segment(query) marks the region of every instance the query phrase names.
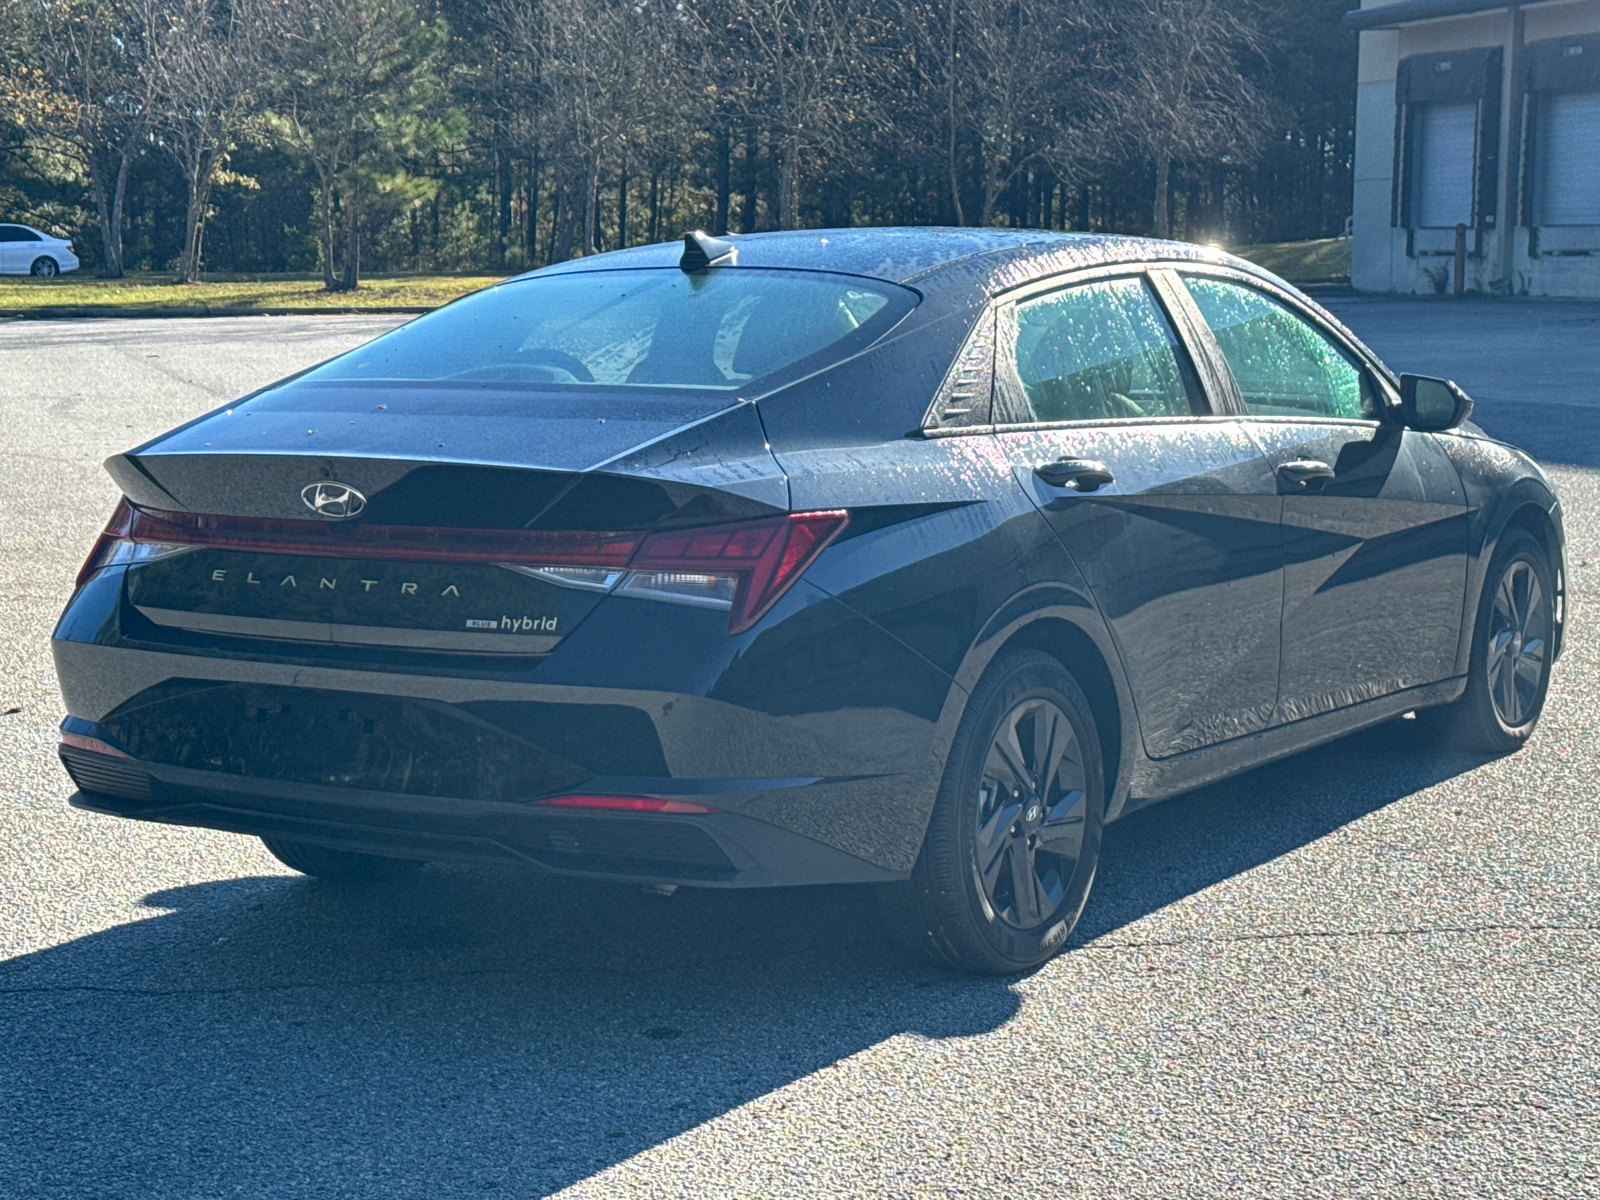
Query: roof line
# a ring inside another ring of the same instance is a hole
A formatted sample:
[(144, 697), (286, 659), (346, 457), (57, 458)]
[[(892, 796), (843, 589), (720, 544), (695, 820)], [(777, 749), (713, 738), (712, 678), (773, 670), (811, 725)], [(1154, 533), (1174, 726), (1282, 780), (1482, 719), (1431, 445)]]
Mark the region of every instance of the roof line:
[(1471, 14), (1551, 3), (1558, 0), (1522, 0), (1518, 3), (1509, 3), (1505, 0), (1395, 0), (1375, 8), (1346, 11), (1341, 21), (1343, 27), (1357, 30), (1388, 29), (1413, 22), (1437, 18)]

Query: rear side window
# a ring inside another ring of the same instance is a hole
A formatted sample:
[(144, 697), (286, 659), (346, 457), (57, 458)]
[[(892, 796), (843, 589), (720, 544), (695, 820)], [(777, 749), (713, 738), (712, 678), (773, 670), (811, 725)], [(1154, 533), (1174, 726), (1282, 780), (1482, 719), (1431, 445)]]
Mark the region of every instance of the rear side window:
[(636, 387), (731, 391), (832, 347), (841, 356), (869, 343), (916, 303), (916, 294), (889, 283), (816, 273), (724, 268), (693, 276), (671, 269), (584, 272), (516, 280), (478, 293), (411, 323), (308, 374), (310, 380), (453, 381), (611, 389)]
[(1008, 333), (1010, 361), (1034, 422), (1055, 422), (1192, 416), (1193, 409), (1176, 354), (1176, 340), (1144, 281), (1134, 277), (1086, 284), (1018, 303)]
[(5, 225), (0, 225), (0, 242), (17, 242), (25, 240), (26, 231), (17, 226)]
[(1186, 276), (1184, 282), (1212, 332), (1237, 382), (1245, 407), (1252, 415), (1366, 419), (1377, 415), (1376, 399), (1368, 376), (1341, 347), (1301, 317), (1257, 290), (1222, 280)]

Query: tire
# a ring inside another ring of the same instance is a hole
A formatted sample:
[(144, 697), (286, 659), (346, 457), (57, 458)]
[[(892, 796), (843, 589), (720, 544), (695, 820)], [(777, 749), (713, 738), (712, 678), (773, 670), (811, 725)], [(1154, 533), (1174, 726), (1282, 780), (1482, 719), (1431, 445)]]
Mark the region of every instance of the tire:
[[(970, 698), (954, 738), (924, 843), (909, 881), (891, 888), (889, 911), (901, 941), (943, 966), (977, 974), (1013, 974), (1043, 964), (1061, 949), (1083, 910), (1097, 866), (1104, 809), (1104, 775), (1094, 715), (1079, 685), (1057, 661), (1038, 651), (1006, 651), (990, 666)], [(1052, 770), (1042, 770), (1052, 738), (1061, 751)]]
[(59, 271), (59, 266), (55, 259), (46, 256), (42, 256), (32, 262), (30, 269), (30, 274), (36, 277), (55, 277)]
[(262, 836), (260, 840), (274, 857), (295, 871), (329, 882), (382, 882), (397, 879), (415, 872), (423, 864), (413, 860), (391, 858), (325, 847), (313, 844)]
[(1451, 704), (1417, 713), (1418, 719), (1441, 743), (1472, 752), (1503, 754), (1518, 750), (1532, 733), (1540, 717), (1550, 681), (1555, 588), (1548, 555), (1539, 540), (1525, 529), (1513, 528), (1503, 533), (1486, 575), (1475, 625), (1465, 694)]

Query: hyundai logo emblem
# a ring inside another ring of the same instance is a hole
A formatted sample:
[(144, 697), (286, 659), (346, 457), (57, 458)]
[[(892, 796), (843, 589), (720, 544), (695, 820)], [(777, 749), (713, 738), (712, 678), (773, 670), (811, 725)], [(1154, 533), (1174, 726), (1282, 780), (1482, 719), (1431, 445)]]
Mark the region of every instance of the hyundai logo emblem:
[(318, 515), (327, 519), (336, 520), (352, 518), (361, 513), (366, 506), (366, 497), (353, 487), (336, 481), (319, 481), (302, 488), (301, 495), (305, 505)]

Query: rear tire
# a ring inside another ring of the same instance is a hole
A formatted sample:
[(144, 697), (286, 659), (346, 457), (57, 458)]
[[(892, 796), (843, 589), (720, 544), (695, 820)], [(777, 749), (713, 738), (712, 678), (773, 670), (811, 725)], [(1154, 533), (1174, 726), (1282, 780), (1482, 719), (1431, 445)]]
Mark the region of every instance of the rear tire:
[(891, 914), (902, 941), (942, 966), (979, 974), (1013, 974), (1042, 964), (1061, 949), (1084, 908), (1097, 865), (1104, 808), (1104, 773), (1093, 711), (1078, 684), (1056, 660), (1035, 650), (1007, 651), (992, 664), (972, 694), (953, 741), (925, 841), (909, 881), (891, 888)]
[(285, 865), (298, 872), (329, 882), (382, 882), (397, 879), (415, 872), (423, 864), (413, 860), (390, 858), (331, 848), (308, 843), (263, 836), (260, 840), (271, 854)]
[(1513, 528), (1503, 533), (1486, 575), (1475, 624), (1466, 691), (1452, 704), (1418, 712), (1418, 720), (1442, 743), (1471, 752), (1506, 754), (1521, 748), (1533, 731), (1541, 715), (1551, 676), (1550, 652), (1553, 644), (1555, 587), (1548, 555), (1539, 540), (1525, 529)]
[(30, 272), (33, 276), (45, 278), (57, 276), (59, 269), (59, 265), (54, 259), (47, 256), (42, 256), (33, 262), (30, 268)]

